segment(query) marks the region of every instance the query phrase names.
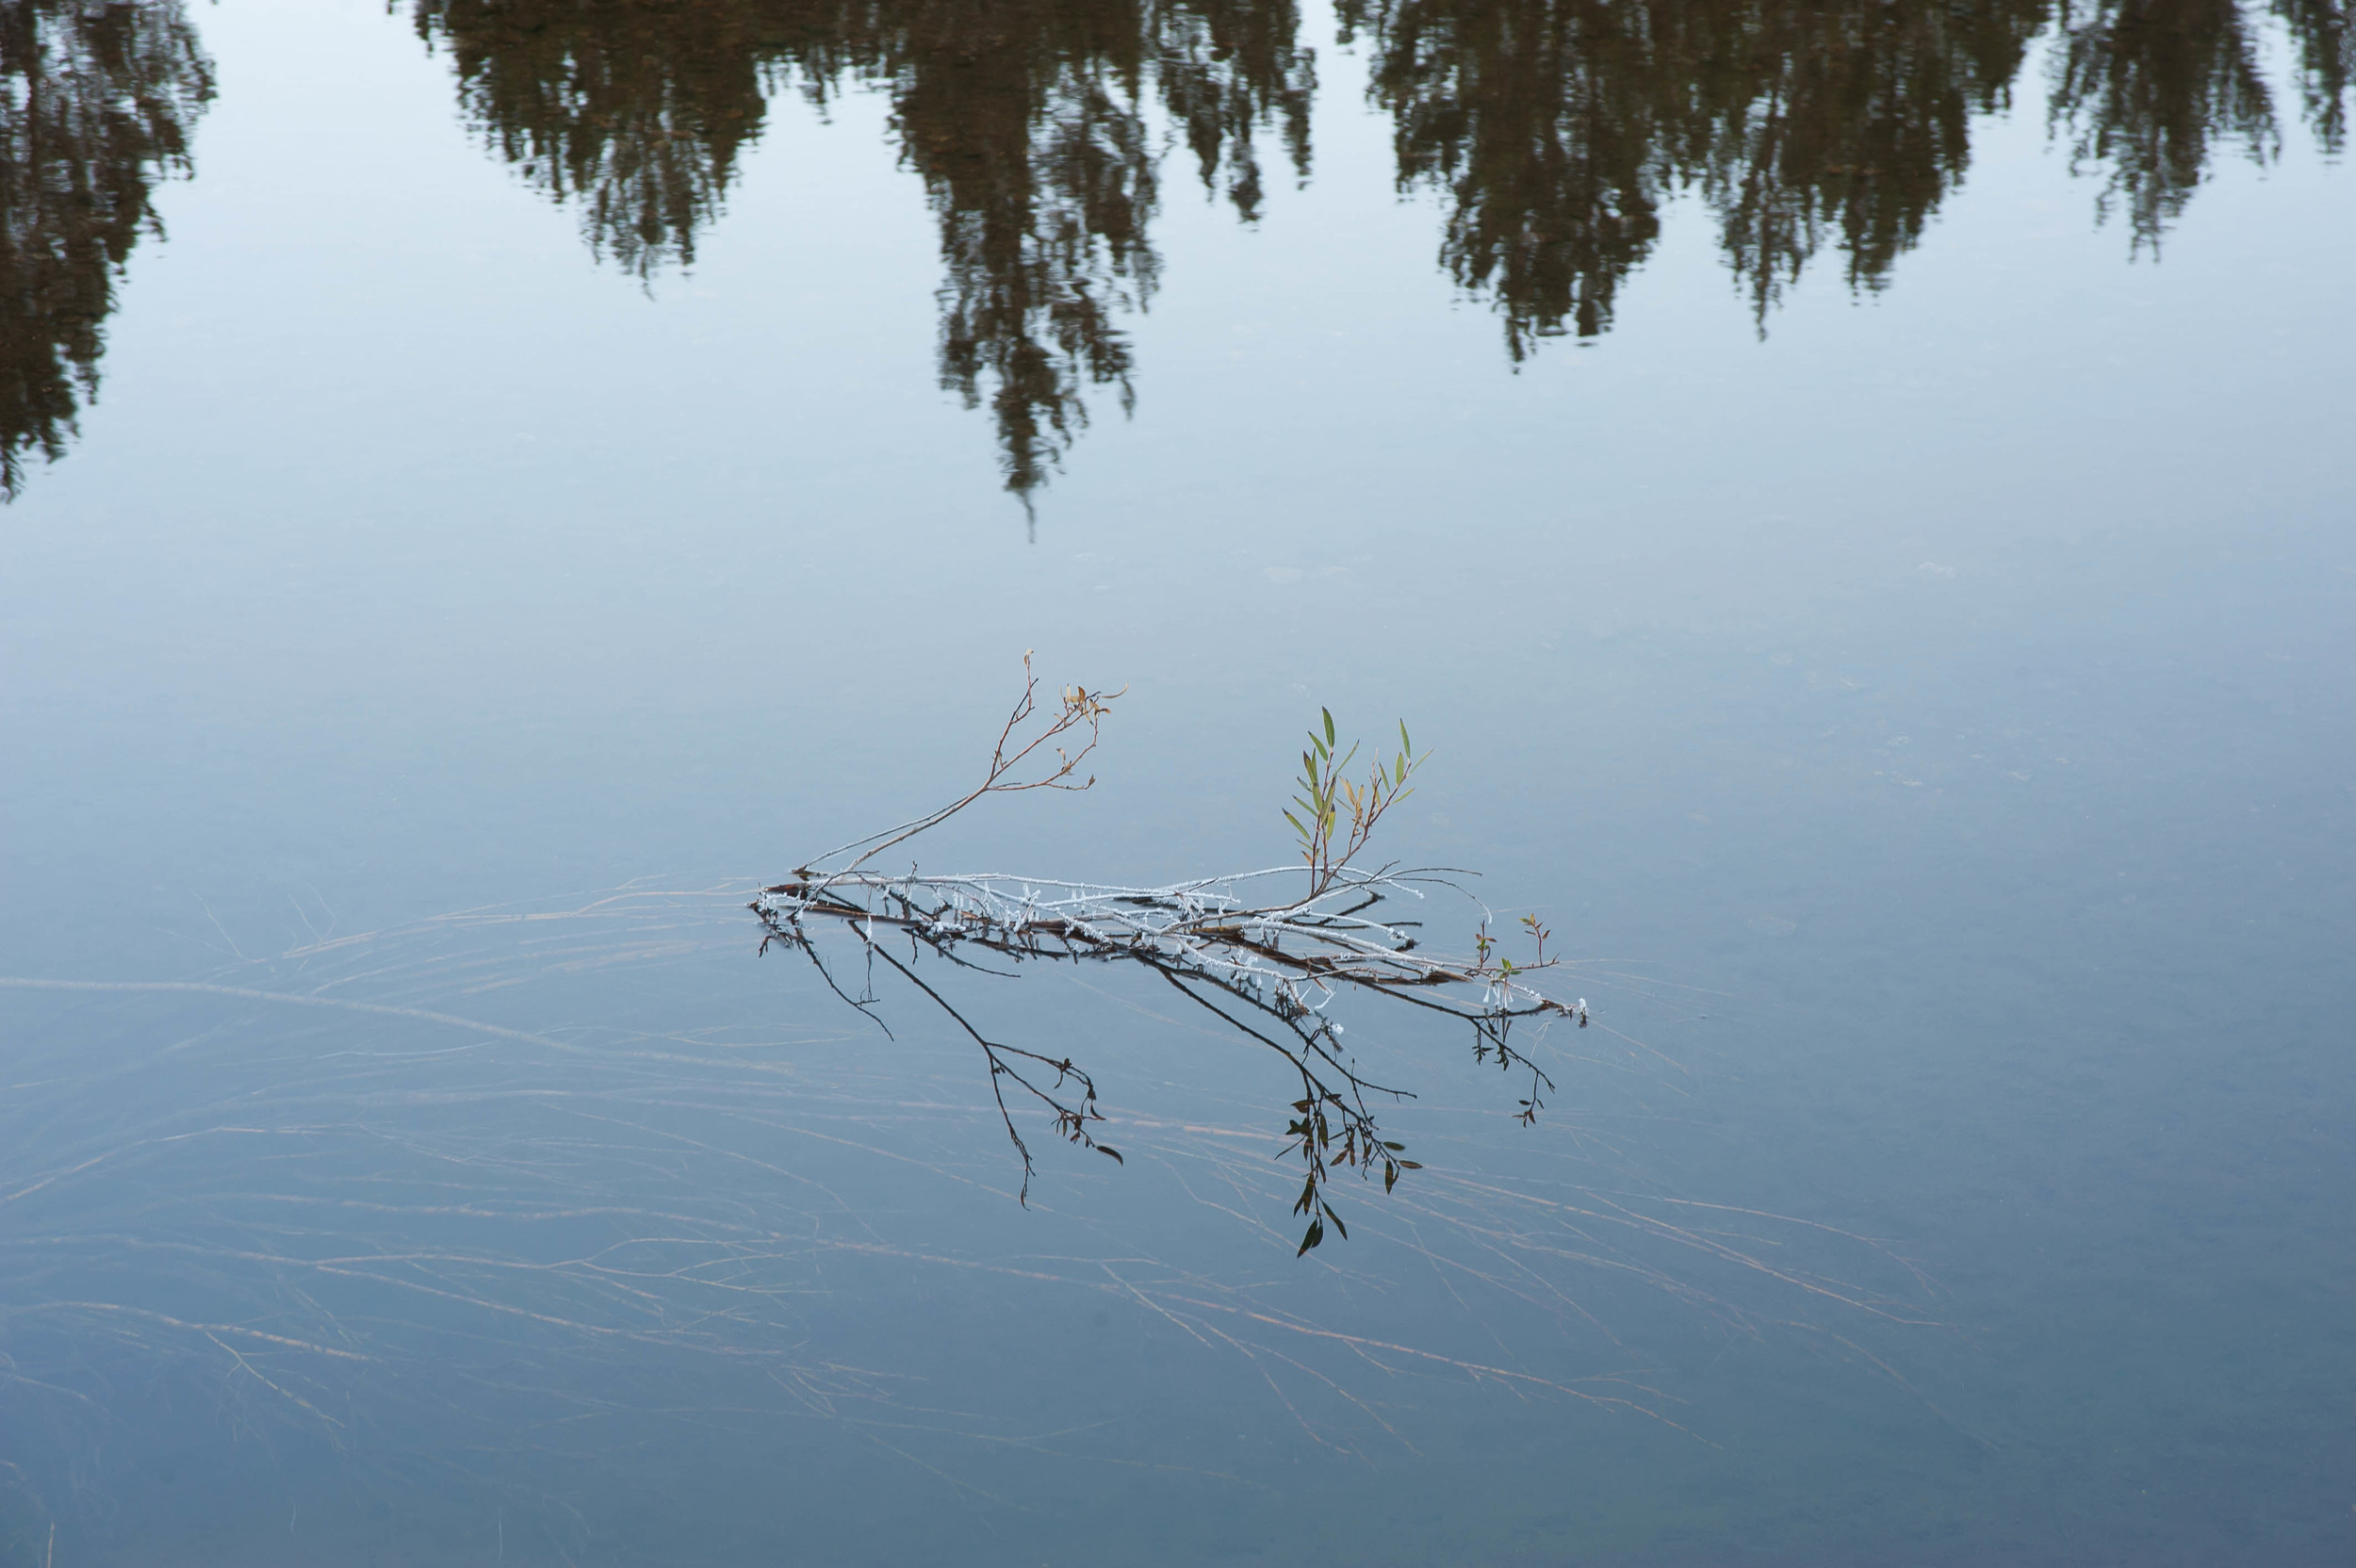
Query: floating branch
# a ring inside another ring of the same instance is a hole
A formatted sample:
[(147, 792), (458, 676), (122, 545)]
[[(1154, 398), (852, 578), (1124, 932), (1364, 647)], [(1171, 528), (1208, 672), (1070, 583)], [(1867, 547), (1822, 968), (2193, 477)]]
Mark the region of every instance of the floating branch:
[[(761, 950), (777, 942), (805, 953), (843, 1000), (872, 1017), (873, 989), (854, 999), (836, 983), (811, 939), (815, 922), (849, 930), (873, 967), (880, 961), (944, 1013), (983, 1050), (1001, 1119), (1023, 1164), (1024, 1200), (1036, 1167), (1008, 1102), (1007, 1088), (1047, 1113), (1058, 1136), (1121, 1160), (1094, 1132), (1103, 1121), (1095, 1081), (1071, 1059), (990, 1037), (915, 969), (924, 950), (963, 968), (979, 957), (1138, 964), (1287, 1063), (1301, 1092), (1290, 1103), (1284, 1157), (1300, 1159), (1305, 1181), (1293, 1213), (1308, 1217), (1300, 1254), (1348, 1230), (1329, 1199), (1333, 1178), (1347, 1168), (1391, 1190), (1402, 1172), (1421, 1168), (1379, 1128), (1375, 1106), (1414, 1097), (1407, 1089), (1368, 1081), (1344, 1048), (1331, 1004), (1350, 990), (1440, 1015), (1471, 1029), (1475, 1060), (1530, 1075), (1517, 1119), (1533, 1122), (1553, 1082), (1510, 1037), (1520, 1020), (1564, 1018), (1587, 1025), (1586, 1002), (1551, 999), (1531, 979), (1559, 961), (1545, 953), (1548, 932), (1531, 916), (1522, 922), (1537, 951), (1527, 964), (1506, 957), (1482, 921), (1469, 956), (1435, 956), (1421, 950), (1418, 923), (1385, 911), (1432, 889), (1464, 890), (1439, 871), (1357, 865), (1382, 815), (1407, 796), (1422, 761), (1402, 724), (1398, 752), (1351, 777), (1357, 746), (1339, 752), (1331, 711), (1310, 735), (1289, 820), (1300, 841), (1301, 862), (1145, 889), (992, 874), (886, 875), (864, 869), (869, 861), (993, 792), (1087, 788), (1095, 780), (1072, 781), (1118, 694), (1065, 689), (1055, 710), (1042, 710), (1027, 654), (1024, 690), (1002, 731), (981, 785), (941, 809), (828, 853), (762, 891), (750, 906), (766, 928)], [(906, 941), (906, 960), (885, 942), (887, 934)]]

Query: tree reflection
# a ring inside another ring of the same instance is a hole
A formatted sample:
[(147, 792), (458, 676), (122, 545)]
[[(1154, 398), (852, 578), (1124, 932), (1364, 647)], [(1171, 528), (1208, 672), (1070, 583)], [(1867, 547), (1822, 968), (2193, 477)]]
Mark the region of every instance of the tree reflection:
[[(2281, 136), (2272, 91), (2261, 67), (2260, 18), (2233, 0), (2063, 0), (2052, 122), (2070, 133), (2073, 159), (2108, 171), (2102, 210), (2124, 207), (2135, 249), (2153, 248), (2211, 171), (2220, 146), (2234, 147), (2260, 163), (2275, 155)], [(2344, 149), (2348, 77), (2356, 60), (2356, 39), (2346, 0), (2276, 0), (2271, 12), (2285, 30), (2297, 65), (2303, 111), (2322, 150), (2334, 156)]]
[(2154, 245), (2206, 174), (2217, 141), (2239, 141), (2254, 159), (2269, 155), (2277, 138), (2271, 96), (2259, 70), (2250, 23), (2233, 0), (2099, 0), (2088, 7), (2065, 6), (2053, 117), (2074, 131), (2073, 157), (2110, 169), (2105, 211), (2115, 200), (2125, 208), (2136, 249)]
[(162, 177), (188, 172), (188, 134), (213, 90), (210, 67), (177, 3), (92, 5), (65, 0), (8, 0), (0, 5), (0, 498), (18, 495), (31, 453), (53, 461), (61, 455), (82, 401), (95, 395), (105, 320), (112, 310), (117, 279), (140, 234), (157, 229), (151, 193)]
[(1372, 94), (1394, 116), (1399, 182), (1443, 185), (1452, 200), (1441, 257), (1461, 287), (1495, 289), (1506, 320), (1508, 349), (1518, 362), (1538, 336), (1558, 335), (1568, 319), (1584, 337), (1608, 329), (1619, 286), (1647, 255), (1660, 232), (1659, 210), (1670, 171), (1661, 154), (1677, 94), (1636, 11), (1601, 0), (1347, 0), (1341, 14), (1346, 33), (1372, 32), (1376, 57)]
[(1132, 353), (1121, 319), (1149, 302), (1158, 269), (1148, 233), (1158, 197), (1158, 147), (1147, 103), (1154, 94), (1196, 155), (1206, 188), (1223, 192), (1247, 220), (1257, 215), (1263, 188), (1255, 138), (1271, 128), (1304, 173), (1312, 67), (1292, 5), (1233, 0), (925, 0), (894, 6), (803, 0), (417, 0), (417, 27), (453, 55), (466, 110), (481, 135), (552, 195), (579, 204), (591, 245), (641, 276), (694, 258), (696, 231), (717, 214), (742, 146), (761, 126), (765, 95), (793, 85), (821, 104), (851, 81), (887, 90), (905, 164), (921, 176), (938, 223), (944, 271), (939, 363), (942, 384), (994, 413), (1008, 487), (1024, 496), (1041, 482), (1087, 418), (1087, 389), (1110, 386), (1130, 405)]
[(1132, 404), (1131, 354), (1118, 315), (1145, 306), (1157, 268), (1146, 231), (1156, 195), (1155, 157), (1137, 100), (1148, 19), (1133, 6), (1070, 6), (1040, 0), (980, 7), (951, 2), (916, 6), (886, 47), (898, 131), (907, 163), (922, 175), (939, 225), (944, 273), (940, 355), (941, 380), (973, 407), (987, 396), (995, 416), (1008, 487), (1027, 495), (1086, 418), (1083, 385), (1116, 385), (1124, 409)]
[(693, 263), (696, 231), (716, 217), (740, 149), (759, 129), (764, 108), (763, 53), (752, 8), (663, 0), (419, 0), (414, 21), (423, 38), (449, 46), (457, 74), (462, 109), (475, 131), (554, 197), (581, 203), (585, 235), (596, 251), (643, 279), (665, 265)]
[[(2000, 107), (2042, 18), (2040, 0), (2001, 0), (1991, 5), (1948, 4), (1934, 0), (1853, 0), (1824, 7), (1780, 4), (1738, 12), (1732, 26), (1689, 44), (1701, 58), (1738, 62), (1692, 110), (1686, 167), (1696, 173), (1722, 223), (1722, 246), (1760, 318), (1828, 237), (1838, 246), (1851, 286), (1877, 291), (1969, 166), (1971, 115)], [(1713, 24), (1727, 13), (1708, 7)]]
[(2356, 18), (2346, 0), (2275, 0), (2274, 13), (2287, 28), (2297, 52), (2304, 110), (2325, 152), (2335, 156), (2345, 148), (2346, 108), (2351, 74), (2356, 74)]
[(1396, 118), (1400, 182), (1444, 188), (1452, 206), (1442, 259), (1463, 288), (1494, 291), (1515, 359), (1542, 336), (1604, 332), (1618, 287), (1654, 245), (1662, 204), (1679, 189), (1697, 188), (1717, 217), (1725, 257), (1761, 317), (1827, 238), (1841, 248), (1852, 286), (1875, 289), (1968, 166), (1970, 115), (2000, 105), (2043, 17), (2043, 0), (1973, 6), (1928, 1), (1642, 0), (1348, 0), (1346, 24), (1370, 34), (1378, 58), (1373, 95)]
[[(1546, 336), (1607, 331), (1618, 289), (1657, 241), (1661, 205), (1680, 191), (1695, 191), (1716, 217), (1724, 256), (1761, 323), (1787, 286), (1827, 243), (1839, 250), (1852, 288), (1877, 291), (1968, 170), (1972, 116), (2004, 106), (2036, 37), (2052, 22), (2057, 33), (2052, 119), (2071, 131), (2076, 160), (2109, 170), (2109, 197), (2127, 208), (2136, 248), (2155, 241), (2227, 142), (2267, 156), (2276, 139), (2269, 96), (2256, 65), (2255, 17), (2229, 0), (1343, 0), (1345, 32), (1367, 36), (1377, 58), (1371, 96), (1394, 117), (1399, 184), (1443, 190), (1450, 209), (1440, 258), (1462, 288), (1494, 295), (1516, 361)], [(2327, 152), (2340, 149), (2355, 41), (2343, 0), (2276, 0), (2298, 52), (2306, 112)]]
[[(1830, 249), (1855, 290), (1878, 291), (1968, 172), (1973, 116), (2006, 106), (2034, 41), (2053, 28), (2052, 121), (2080, 164), (2102, 168), (2141, 249), (2178, 215), (2223, 145), (2266, 155), (2276, 140), (2272, 103), (2256, 64), (2258, 16), (2233, 0), (1341, 0), (1342, 34), (1373, 53), (1372, 98), (1393, 119), (1399, 186), (1439, 190), (1448, 207), (1440, 261), (1461, 288), (1494, 299), (1517, 363), (1547, 337), (1607, 332), (1623, 286), (1657, 245), (1666, 204), (1691, 194), (1713, 215), (1723, 257), (1760, 323), (1805, 268)], [(593, 247), (642, 278), (692, 259), (775, 92), (794, 87), (820, 104), (853, 83), (887, 90), (904, 165), (920, 175), (937, 220), (943, 270), (939, 365), (942, 384), (993, 413), (1008, 487), (1027, 496), (1085, 425), (1093, 389), (1134, 397), (1125, 317), (1149, 303), (1159, 268), (1151, 237), (1163, 147), (1185, 142), (1207, 185), (1250, 221), (1264, 201), (1256, 139), (1269, 132), (1305, 174), (1313, 71), (1292, 0), (415, 0), (417, 27), (454, 58), (465, 110), (483, 139), (556, 198), (577, 204)], [(2351, 47), (2344, 0), (2273, 0), (2297, 49), (2306, 112), (2328, 149), (2339, 147)]]

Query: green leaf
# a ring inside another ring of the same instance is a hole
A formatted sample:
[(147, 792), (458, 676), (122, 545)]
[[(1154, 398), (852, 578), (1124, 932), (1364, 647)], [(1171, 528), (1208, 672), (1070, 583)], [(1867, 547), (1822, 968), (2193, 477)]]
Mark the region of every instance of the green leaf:
[(1321, 1220), (1313, 1219), (1297, 1251), (1297, 1258), (1305, 1254), (1307, 1250), (1319, 1245), (1323, 1238), (1323, 1226)]
[(1323, 719), (1325, 738), (1329, 744), (1335, 741), (1336, 727), (1329, 709), (1321, 709)]
[(1409, 755), (1413, 755), (1412, 744), (1409, 738), (1408, 732), (1402, 719), (1399, 724), (1399, 728), (1403, 750)]
[(1407, 1169), (1419, 1169), (1424, 1168), (1419, 1162), (1402, 1159), (1398, 1162), (1400, 1168)]
[(1337, 1233), (1346, 1241), (1348, 1237), (1346, 1227), (1338, 1216), (1329, 1205), (1323, 1205), (1324, 1217), (1332, 1221)]
[(1110, 1146), (1099, 1143), (1095, 1146), (1099, 1152), (1115, 1159), (1117, 1164), (1125, 1165), (1125, 1161), (1117, 1150)]

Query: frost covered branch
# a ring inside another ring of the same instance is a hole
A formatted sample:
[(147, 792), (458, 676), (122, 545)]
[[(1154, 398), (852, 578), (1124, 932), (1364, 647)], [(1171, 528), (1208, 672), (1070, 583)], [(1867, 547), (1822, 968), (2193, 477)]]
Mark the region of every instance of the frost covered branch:
[[(1022, 1160), (1025, 1199), (1035, 1163), (1006, 1099), (1008, 1086), (1049, 1115), (1057, 1135), (1120, 1159), (1094, 1133), (1103, 1117), (1093, 1078), (1071, 1060), (989, 1037), (915, 969), (924, 951), (969, 968), (976, 957), (1139, 964), (1237, 1031), (1280, 1055), (1298, 1083), (1283, 1152), (1301, 1161), (1305, 1181), (1293, 1213), (1309, 1217), (1300, 1252), (1347, 1229), (1330, 1200), (1331, 1181), (1345, 1168), (1393, 1188), (1403, 1171), (1420, 1168), (1378, 1125), (1376, 1106), (1412, 1097), (1407, 1089), (1368, 1080), (1344, 1047), (1332, 1004), (1352, 990), (1438, 1014), (1471, 1029), (1475, 1060), (1530, 1074), (1518, 1118), (1533, 1121), (1553, 1081), (1510, 1037), (1523, 1019), (1588, 1021), (1585, 1002), (1552, 999), (1531, 978), (1558, 962), (1545, 955), (1546, 928), (1524, 917), (1538, 955), (1525, 965), (1505, 957), (1482, 923), (1471, 956), (1435, 956), (1421, 948), (1421, 922), (1389, 912), (1424, 902), (1428, 889), (1463, 890), (1437, 871), (1355, 865), (1381, 814), (1408, 792), (1407, 781), (1420, 764), (1401, 726), (1401, 750), (1360, 786), (1342, 776), (1357, 748), (1336, 755), (1330, 711), (1303, 757), (1302, 792), (1285, 815), (1301, 837), (1307, 878), (1288, 865), (1153, 887), (1127, 887), (1000, 874), (885, 875), (860, 869), (880, 851), (924, 832), (990, 792), (1041, 787), (1086, 789), (1070, 776), (1094, 744), (1110, 695), (1072, 688), (1038, 736), (1024, 742), (1023, 726), (1039, 714), (1026, 655), (1026, 690), (1001, 735), (983, 786), (933, 813), (835, 851), (762, 891), (750, 906), (766, 928), (761, 951), (777, 942), (806, 953), (843, 998), (865, 1012), (875, 998), (841, 992), (811, 939), (817, 922), (848, 931), (865, 951), (926, 996), (983, 1049), (1003, 1123)], [(1038, 779), (1023, 780), (1021, 766), (1040, 747), (1085, 726), (1088, 743)], [(856, 850), (859, 858), (834, 870), (826, 865)], [(884, 939), (906, 940), (905, 961)]]

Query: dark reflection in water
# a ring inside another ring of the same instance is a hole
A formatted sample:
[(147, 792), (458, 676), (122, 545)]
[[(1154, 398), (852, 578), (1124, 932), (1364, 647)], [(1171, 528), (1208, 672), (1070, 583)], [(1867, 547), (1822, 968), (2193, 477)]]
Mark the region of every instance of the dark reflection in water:
[(760, 131), (766, 91), (763, 36), (752, 27), (751, 8), (665, 4), (484, 4), (478, 0), (421, 0), (414, 18), (421, 37), (448, 47), (455, 62), (463, 112), (492, 147), (556, 198), (582, 204), (584, 231), (594, 250), (645, 279), (665, 265), (693, 263), (696, 230), (717, 217), (740, 151)]
[(105, 320), (113, 308), (116, 278), (140, 235), (157, 228), (151, 203), (154, 187), (169, 174), (188, 172), (188, 135), (213, 90), (211, 69), (178, 3), (90, 5), (63, 0), (13, 0), (0, 6), (0, 498), (18, 494), (28, 455), (60, 456), (82, 401), (95, 395)]
[(1494, 293), (1517, 361), (1543, 336), (1605, 332), (1619, 286), (1658, 240), (1661, 206), (1679, 188), (1697, 188), (1718, 219), (1724, 255), (1763, 318), (1784, 286), (1828, 239), (1840, 247), (1852, 286), (1877, 289), (1968, 164), (1970, 115), (2000, 106), (2046, 9), (2037, 0), (1971, 6), (1876, 0), (1743, 5), (1652, 0), (1628, 6), (1584, 0), (1347, 0), (1347, 24), (1370, 35), (1379, 56), (1373, 95), (1395, 117), (1400, 182), (1439, 187), (1453, 203), (1441, 256), (1462, 287)]
[[(1723, 253), (1760, 322), (1822, 248), (1837, 248), (1852, 288), (1878, 291), (1969, 168), (1971, 117), (2008, 107), (2031, 43), (2050, 24), (2059, 36), (2049, 116), (2080, 167), (2103, 172), (2138, 250), (2153, 247), (2226, 142), (2265, 159), (2279, 140), (2272, 98), (2256, 64), (2255, 17), (2231, 0), (2102, 0), (2094, 5), (1945, 0), (1342, 0), (1342, 37), (1374, 52), (1373, 101), (1394, 119), (1399, 184), (1434, 188), (1449, 204), (1440, 260), (1462, 288), (1493, 298), (1517, 363), (1544, 337), (1606, 332), (1620, 285), (1652, 252), (1667, 201), (1695, 191), (1717, 219)], [(1272, 124), (1305, 176), (1313, 69), (1292, 5), (1100, 0), (876, 8), (772, 0), (576, 5), (419, 0), (418, 27), (452, 47), (468, 111), (487, 138), (557, 195), (581, 201), (592, 244), (644, 276), (664, 261), (688, 261), (770, 93), (791, 82), (819, 103), (852, 80), (887, 86), (904, 160), (924, 176), (942, 240), (942, 384), (994, 411), (1008, 487), (1032, 491), (1086, 420), (1085, 388), (1112, 385), (1129, 406), (1133, 363), (1120, 318), (1152, 295), (1158, 140), (1143, 108), (1154, 97), (1247, 221), (1262, 201), (1254, 134)], [(2328, 150), (2341, 146), (2350, 41), (2345, 8), (2328, 0), (2282, 0), (2274, 8), (2296, 46), (2306, 115)]]
[[(2056, 32), (2048, 121), (2081, 170), (2107, 180), (2101, 210), (2123, 209), (2134, 250), (2153, 249), (2222, 151), (2267, 159), (2282, 137), (2275, 97), (2258, 66), (2260, 13), (2233, 0), (1342, 0), (1342, 37), (1372, 51), (1372, 101), (1394, 119), (1399, 184), (1439, 192), (1448, 209), (1439, 259), (1462, 288), (1492, 299), (1517, 363), (1546, 337), (1607, 332), (1620, 286), (1658, 244), (1665, 204), (1690, 191), (1714, 215), (1726, 261), (1760, 322), (1821, 249), (1837, 250), (1852, 288), (1878, 291), (1969, 168), (1971, 117), (2008, 106), (2035, 38)], [(1133, 356), (1122, 319), (1149, 303), (1160, 267), (1151, 238), (1164, 146), (1183, 139), (1207, 185), (1251, 222), (1264, 202), (1263, 136), (1306, 178), (1314, 66), (1292, 0), (928, 0), (894, 6), (801, 0), (415, 0), (417, 32), (454, 61), (462, 109), (483, 140), (555, 198), (577, 205), (593, 249), (643, 281), (692, 261), (776, 95), (794, 90), (819, 106), (855, 85), (888, 91), (902, 159), (923, 178), (941, 236), (941, 383), (994, 416), (1007, 487), (1027, 498), (1086, 424), (1092, 387), (1133, 403)], [(150, 187), (188, 164), (187, 131), (212, 90), (207, 66), (176, 4), (67, 7), (41, 1), (0, 5), (8, 329), (0, 485), (13, 495), (26, 452), (56, 457), (91, 387), (115, 272), (151, 217)], [(2274, 0), (2291, 45), (2304, 116), (2328, 152), (2342, 147), (2353, 36), (2341, 0)]]
[(820, 105), (851, 81), (889, 91), (903, 158), (924, 180), (939, 226), (945, 274), (939, 361), (942, 384), (994, 414), (1008, 487), (1029, 493), (1087, 420), (1085, 388), (1109, 385), (1130, 405), (1132, 359), (1120, 318), (1150, 299), (1159, 266), (1147, 232), (1157, 200), (1159, 139), (1147, 113), (1149, 89), (1189, 143), (1207, 186), (1223, 189), (1244, 220), (1257, 216), (1264, 186), (1254, 136), (1276, 125), (1297, 170), (1305, 175), (1312, 67), (1292, 5), (1217, 0), (1019, 0), (1012, 4), (834, 5), (810, 0), (715, 0), (712, 3), (418, 0), (417, 26), (452, 53), (466, 111), (487, 140), (559, 198), (579, 202), (592, 247), (642, 277), (694, 257), (696, 229), (715, 217), (742, 146), (761, 127), (767, 95), (793, 86)]
[[(2110, 171), (2104, 205), (2124, 204), (2136, 247), (2155, 246), (2165, 226), (2178, 216), (2210, 165), (2215, 141), (2237, 141), (2259, 161), (2273, 152), (2278, 132), (2269, 90), (2257, 66), (2257, 45), (2248, 16), (2230, 0), (2111, 0), (2065, 14), (2060, 66), (2052, 106), (2053, 120), (2072, 133), (2074, 157)], [(2344, 9), (2326, 5), (2293, 4), (2279, 8), (2300, 46), (2307, 109), (2328, 149), (2338, 152), (2344, 132), (2343, 105), (2350, 41)]]
[[(1697, 188), (1717, 218), (1725, 258), (1764, 320), (1782, 289), (1829, 239), (1840, 249), (1851, 286), (1877, 291), (1970, 164), (1970, 116), (2006, 107), (2031, 41), (2052, 20), (2059, 30), (2059, 63), (2049, 112), (2081, 165), (2104, 169), (2139, 249), (2155, 244), (2209, 169), (2220, 140), (2265, 159), (2279, 139), (2271, 99), (2257, 65), (2251, 16), (2228, 0), (2121, 0), (2055, 12), (2040, 0), (1977, 6), (1914, 0), (1829, 5), (1662, 0), (1620, 7), (1595, 0), (1346, 0), (1345, 26), (1369, 35), (1379, 55), (1373, 96), (1395, 117), (1400, 183), (1440, 188), (1453, 203), (1441, 256), (1461, 286), (1494, 294), (1517, 361), (1538, 337), (1608, 330), (1617, 286), (1652, 249), (1669, 193)], [(2326, 150), (2341, 148), (2351, 43), (2345, 10), (2328, 4), (2278, 7), (2299, 50), (2305, 111)]]

